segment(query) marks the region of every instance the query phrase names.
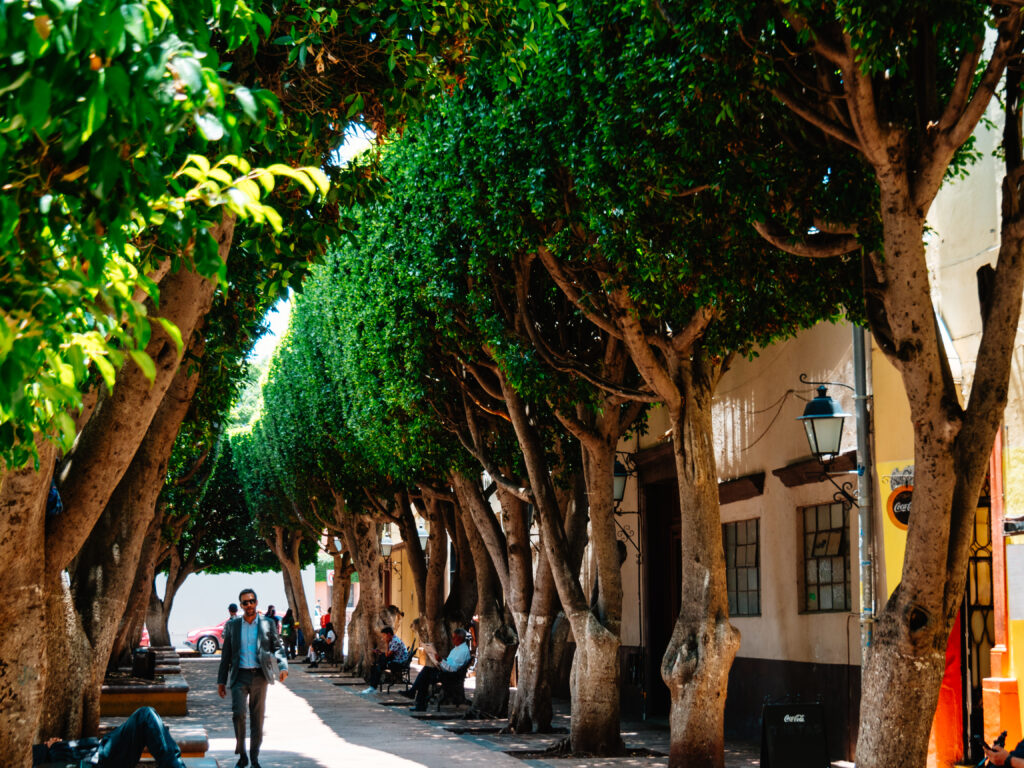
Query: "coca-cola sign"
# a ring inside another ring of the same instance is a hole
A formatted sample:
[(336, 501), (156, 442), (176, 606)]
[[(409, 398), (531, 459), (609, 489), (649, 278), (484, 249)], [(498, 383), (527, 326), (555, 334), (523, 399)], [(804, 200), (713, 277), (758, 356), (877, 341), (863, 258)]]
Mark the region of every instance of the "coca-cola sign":
[(911, 511), (913, 487), (912, 485), (904, 485), (893, 488), (889, 496), (887, 504), (887, 509), (891, 522), (900, 528), (906, 531)]

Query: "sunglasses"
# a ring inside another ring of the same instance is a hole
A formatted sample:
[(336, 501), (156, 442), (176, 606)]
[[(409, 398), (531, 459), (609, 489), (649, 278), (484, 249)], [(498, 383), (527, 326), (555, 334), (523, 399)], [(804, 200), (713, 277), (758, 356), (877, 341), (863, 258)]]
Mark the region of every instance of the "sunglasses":
[(253, 599), (249, 600), (242, 600), (240, 601), (241, 605), (245, 606), (248, 605), (253, 605), (257, 603), (257, 600)]

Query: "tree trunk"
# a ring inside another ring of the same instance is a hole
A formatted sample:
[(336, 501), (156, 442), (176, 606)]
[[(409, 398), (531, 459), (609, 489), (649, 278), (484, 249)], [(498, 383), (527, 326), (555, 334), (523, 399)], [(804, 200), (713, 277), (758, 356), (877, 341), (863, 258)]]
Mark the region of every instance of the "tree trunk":
[(412, 573), (417, 600), (417, 604), (422, 614), (426, 601), (427, 564), (425, 552), (420, 542), (416, 522), (413, 514), (411, 500), (407, 490), (403, 490), (399, 497), (399, 520), (398, 524), (402, 539), (405, 544), (405, 550), (407, 562)]
[(509, 728), (516, 733), (551, 733), (553, 712), (551, 682), (552, 678), (551, 627), (553, 616), (531, 613), (524, 631), (520, 633), (520, 643), (517, 655), (517, 686), (516, 695), (511, 705), (509, 717)]
[(662, 662), (662, 676), (671, 693), (671, 736), (670, 767), (699, 765), (720, 768), (724, 765), (724, 710), (729, 671), (740, 643), (739, 633), (728, 621), (728, 602), (718, 494), (718, 483), (712, 436), (712, 396), (719, 369), (696, 353), (691, 363), (684, 363), (683, 375), (689, 378), (680, 389), (684, 398), (681, 408), (669, 407), (682, 522), (682, 564), (681, 609)]
[(346, 548), (351, 555), (358, 573), (360, 586), (359, 599), (349, 627), (349, 655), (345, 668), (357, 675), (367, 675), (372, 664), (371, 651), (375, 648), (379, 632), (382, 627), (381, 614), (384, 607), (382, 582), (381, 578), (383, 563), (379, 548), (380, 526), (368, 515), (346, 513), (352, 522), (343, 529)]
[(347, 631), (346, 622), (347, 606), (351, 589), (351, 575), (356, 572), (350, 556), (347, 552), (341, 553), (335, 550), (331, 552), (333, 561), (333, 584), (331, 610), (337, 636), (337, 640), (334, 655), (337, 660), (343, 660), (344, 637)]
[(286, 583), (291, 585), (291, 595), (289, 599), (295, 602), (290, 603), (298, 625), (303, 631), (307, 643), (311, 643), (315, 633), (301, 576), (302, 567), (299, 550), (303, 539), (302, 532), (294, 530), (285, 530), (280, 524), (273, 527), (273, 536), (265, 539), (280, 563)]
[[(131, 664), (131, 653), (138, 645), (151, 603), (156, 562), (163, 548), (161, 541), (161, 532), (163, 515), (162, 510), (155, 514), (148, 527), (143, 543), (138, 565), (126, 606), (125, 611), (114, 639), (108, 664), (108, 671), (116, 671), (118, 667)], [(170, 645), (169, 638), (155, 638), (154, 631), (150, 631), (150, 642), (152, 646)]]
[(51, 737), (70, 738), (80, 736), (84, 730), (82, 716), (87, 707), (84, 697), (91, 691), (88, 674), (93, 664), (91, 647), (75, 606), (70, 587), (63, 573), (47, 573), (43, 582), (46, 595), (46, 628), (36, 643), (45, 645), (45, 653), (49, 661), (45, 681), (45, 690), (36, 742), (42, 742)]
[[(923, 243), (923, 224), (918, 215), (898, 203), (904, 196), (881, 188), (887, 252), (899, 253), (907, 263), (898, 271), (878, 258), (871, 266), (888, 284), (883, 297), (885, 321), (872, 325), (876, 338), (902, 375), (914, 426), (914, 511), (909, 520), (901, 580), (875, 622), (872, 647), (862, 672), (862, 699), (873, 704), (861, 709), (856, 761), (867, 768), (890, 765), (897, 759), (913, 764), (925, 764), (931, 726), (945, 667), (945, 649), (962, 599), (978, 497), (987, 467), (987, 458), (1005, 406), (1024, 277), (1024, 226), (1019, 188), (1019, 161), (1019, 133), (1010, 143), (1018, 148), (1008, 154), (1008, 181), (1004, 179), (1002, 237), (992, 300), (983, 310), (984, 330), (967, 410), (961, 410), (936, 325), (908, 325), (906, 317), (928, 316), (932, 312)], [(1007, 132), (1019, 132), (1019, 119), (1013, 114), (1007, 116)], [(1012, 91), (1019, 91), (1019, 74), (1011, 73), (1017, 84)]]
[(31, 764), (31, 752), (45, 700), (43, 696), (47, 669), (44, 641), (46, 628), (43, 557), (45, 509), (55, 451), (51, 443), (38, 439), (40, 471), (30, 467), (5, 474), (0, 491), (0, 561), (4, 564), (0, 571), (0, 625), (4, 628), (0, 635), (0, 751), (14, 768), (28, 768)]
[[(157, 369), (152, 384), (131, 359), (120, 369), (114, 388), (98, 405), (64, 462), (59, 484), (65, 505), (65, 514), (47, 521), (46, 561), (49, 572), (61, 572), (78, 553), (131, 462), (178, 369), (183, 353), (160, 325), (154, 324), (151, 340), (146, 349)], [(185, 267), (161, 281), (159, 310), (153, 314), (175, 323), (187, 348), (194, 331), (209, 311), (216, 284)], [(212, 228), (211, 233), (217, 240), (221, 258), (226, 260), (233, 235), (235, 218), (233, 214), (225, 214), (222, 223)]]
[[(509, 683), (518, 643), (516, 631), (509, 623), (510, 616), (505, 608), (501, 585), (486, 546), (471, 517), (465, 513), (458, 516), (465, 521), (464, 527), (476, 574), (476, 588), (478, 599), (476, 614), (478, 618), (477, 641), (476, 686), (471, 710), (472, 716), (489, 718), (506, 717), (509, 709)], [(459, 503), (464, 510), (466, 504)]]
[(151, 645), (157, 647), (171, 645), (168, 624), (174, 596), (170, 579), (168, 579), (165, 589), (165, 593), (162, 599), (158, 596), (155, 580), (151, 582), (146, 614), (146, 626), (149, 633)]
[(518, 664), (516, 697), (512, 703), (509, 718), (509, 728), (516, 733), (551, 733), (553, 715), (551, 682), (553, 675), (553, 663), (551, 637), (553, 620), (559, 609), (557, 594), (546, 556), (543, 551), (538, 555), (537, 570), (529, 612), (519, 630), (520, 642), (517, 654)]
[(444, 578), (447, 564), (448, 544), (448, 536), (445, 525), (443, 503), (440, 499), (428, 495), (425, 499), (430, 527), (427, 549), (428, 559), (426, 589), (426, 604), (416, 622), (416, 633), (422, 643), (427, 642), (432, 643), (439, 656), (443, 658), (448, 653), (451, 643), (445, 616)]
[(620, 755), (625, 749), (620, 734), (618, 653), (621, 606), (621, 577), (612, 511), (614, 445), (595, 441), (584, 450), (587, 489), (594, 512), (591, 516), (592, 540), (599, 567), (599, 580), (602, 596), (594, 610), (578, 579), (587, 514), (585, 494), (575, 493), (563, 517), (538, 429), (523, 400), (502, 377), (502, 390), (524, 458), (542, 529), (541, 542), (564, 610), (570, 622), (577, 644), (576, 666), (582, 663), (581, 672), (573, 676), (570, 748), (573, 753)]
[[(83, 705), (83, 712), (69, 711), (64, 717), (69, 722), (81, 721), (84, 735), (94, 735), (98, 732), (100, 692), (115, 638), (133, 586), (150, 523), (153, 519), (175, 439), (198, 386), (198, 368), (182, 366), (179, 370), (130, 465), (75, 561), (71, 576), (71, 587), (75, 610), (80, 617), (89, 651), (86, 670), (87, 687), (83, 690), (81, 699), (66, 696), (67, 687), (47, 686), (49, 708), (59, 709), (66, 700), (71, 708)], [(51, 671), (70, 657), (51, 658)], [(118, 552), (116, 559), (111, 557), (111, 552)], [(159, 540), (153, 535), (150, 542)]]
[[(588, 611), (574, 622), (570, 618), (576, 643), (570, 682), (572, 705), (570, 740), (573, 753), (589, 753), (605, 755), (623, 754), (624, 744), (620, 734), (620, 680), (619, 637), (602, 624), (592, 612)], [(586, 626), (581, 633), (577, 627), (581, 622)]]
[(457, 626), (466, 627), (470, 624), (479, 604), (478, 595), (479, 574), (475, 567), (474, 554), (469, 542), (466, 523), (461, 515), (455, 514), (454, 519), (454, 533), (453, 537), (455, 566), (448, 598), (445, 604), (445, 619), (449, 626)]

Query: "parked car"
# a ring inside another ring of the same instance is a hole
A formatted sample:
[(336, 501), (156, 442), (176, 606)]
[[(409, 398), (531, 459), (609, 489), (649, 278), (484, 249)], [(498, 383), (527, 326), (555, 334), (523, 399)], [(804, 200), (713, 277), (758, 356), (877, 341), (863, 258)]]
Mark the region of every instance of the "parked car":
[(213, 655), (221, 648), (223, 641), (223, 627), (229, 619), (225, 619), (216, 624), (192, 630), (188, 633), (185, 644), (205, 657)]

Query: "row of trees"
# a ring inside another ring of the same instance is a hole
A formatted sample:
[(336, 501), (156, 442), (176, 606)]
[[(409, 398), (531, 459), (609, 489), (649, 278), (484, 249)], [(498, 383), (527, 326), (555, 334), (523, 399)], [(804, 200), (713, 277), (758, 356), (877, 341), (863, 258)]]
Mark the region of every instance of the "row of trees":
[[(721, 765), (725, 681), (740, 638), (728, 621), (710, 410), (716, 382), (734, 357), (839, 313), (869, 323), (877, 343), (902, 374), (911, 405), (922, 513), (911, 522), (903, 580), (880, 615), (865, 664), (858, 764), (923, 763), (942, 672), (944, 648), (963, 589), (970, 519), (1003, 407), (1024, 279), (1017, 179), (1021, 157), (1018, 75), (1008, 66), (1020, 49), (1020, 9), (1011, 2), (968, 8), (954, 2), (889, 6), (807, 3), (664, 2), (646, 5), (612, 2), (568, 3), (563, 24), (540, 30), (520, 78), (510, 79), (500, 63), (480, 62), (453, 97), (437, 103), (383, 158), (389, 195), (359, 214), (357, 239), (334, 250), (297, 303), (294, 324), (264, 388), (262, 417), (231, 439), (248, 494), (311, 528), (339, 533), (370, 593), (379, 585), (378, 526), (407, 519), (413, 505), (432, 521), (431, 547), (464, 539), (476, 569), (476, 594), (486, 666), (480, 679), (487, 712), (504, 715), (499, 696), (515, 644), (520, 655), (520, 695), (508, 714), (513, 729), (550, 726), (550, 649), (559, 641), (552, 617), (561, 610), (574, 636), (571, 749), (614, 754), (618, 750), (618, 656), (621, 586), (610, 501), (615, 444), (656, 402), (670, 419), (683, 529), (683, 605), (661, 671), (672, 695), (672, 765)], [(1006, 88), (1004, 224), (995, 278), (982, 293), (985, 328), (972, 397), (961, 407), (936, 329), (923, 246), (924, 219), (940, 184), (971, 163), (973, 134), (1001, 80)], [(438, 620), (456, 621), (470, 601), (464, 593), (442, 605), (413, 537), (406, 536), (417, 577), (422, 637), (436, 642)], [(542, 533), (536, 564), (524, 538), (533, 513)], [(365, 637), (380, 595), (371, 594), (357, 630)], [(593, 562), (580, 568), (587, 541)]]
[[(165, 556), (178, 569), (196, 567), (187, 548), (166, 549), (182, 528), (194, 539), (217, 540), (209, 482), (231, 457), (213, 446), (242, 371), (242, 361), (269, 304), (301, 281), (310, 263), (350, 227), (347, 210), (374, 195), (377, 184), (372, 163), (345, 167), (336, 153), (351, 125), (369, 126), (382, 140), (458, 81), (467, 61), (484, 49), (511, 51), (522, 38), (511, 5), (495, 3), (398, 2), (344, 3), (314, 8), (302, 3), (199, 2), (169, 6), (161, 2), (86, 2), (7, 6), (0, 17), (0, 112), (2, 297), (0, 403), (0, 557), (6, 633), (0, 644), (0, 748), (12, 765), (30, 765), (30, 744), (51, 736), (72, 737), (96, 732), (100, 685), (109, 661), (130, 645), (142, 618), (125, 610), (148, 606), (154, 570)], [(45, 501), (53, 478), (65, 503), (62, 514), (47, 516)], [(211, 501), (195, 516), (197, 497)]]
[[(133, 584), (147, 591), (159, 552), (144, 532), (176, 527), (158, 497), (176, 438), (200, 391), (222, 404), (238, 375), (233, 366), (265, 307), (332, 243), (339, 243), (305, 289), (288, 344), (272, 364), (257, 417), (229, 437), (230, 464), (279, 560), (294, 560), (303, 540), (330, 530), (337, 575), (355, 567), (365, 578), (354, 648), (365, 648), (378, 616), (378, 526), (392, 520), (407, 534), (421, 608), (420, 635), (444, 645), (445, 624), (479, 612), (485, 662), (477, 707), (504, 714), (509, 664), (520, 653), (522, 690), (509, 715), (515, 728), (550, 726), (549, 664), (568, 623), (576, 640), (571, 748), (612, 753), (619, 751), (617, 655), (622, 596), (610, 501), (615, 442), (656, 402), (670, 417), (683, 523), (683, 606), (661, 670), (672, 693), (672, 764), (721, 764), (724, 685), (739, 638), (727, 619), (710, 412), (714, 386), (730, 359), (826, 317), (867, 318), (878, 345), (901, 371), (911, 404), (920, 514), (911, 521), (903, 581), (880, 616), (865, 669), (859, 764), (923, 763), (949, 629), (962, 593), (973, 508), (1003, 407), (1022, 290), (1019, 76), (1021, 10), (1016, 0), (971, 7), (953, 1), (890, 5), (663, 0), (657, 3), (347, 3), (335, 8), (209, 2), (169, 10), (160, 3), (53, 5), (5, 10), (0, 42), (11, 65), (0, 72), (3, 275), (0, 556), (6, 633), (0, 644), (0, 748), (25, 764), (32, 738), (94, 731), (100, 680)], [(985, 326), (971, 398), (961, 407), (936, 330), (923, 248), (924, 217), (942, 181), (970, 163), (971, 137), (1001, 82), (1005, 88), (1003, 231), (996, 273), (983, 292)], [(389, 191), (380, 199), (373, 167), (340, 168), (335, 152), (353, 119), (385, 136), (424, 114), (381, 159)], [(210, 459), (215, 409), (195, 409), (198, 443), (183, 437), (173, 475), (187, 491)], [(439, 587), (449, 537), (458, 550), (459, 588), (442, 602)], [(44, 501), (57, 448), (65, 514), (46, 519)], [(412, 507), (432, 522), (428, 558), (414, 546)], [(542, 531), (538, 554), (527, 541), (534, 515)], [(593, 562), (579, 567), (588, 540)]]

